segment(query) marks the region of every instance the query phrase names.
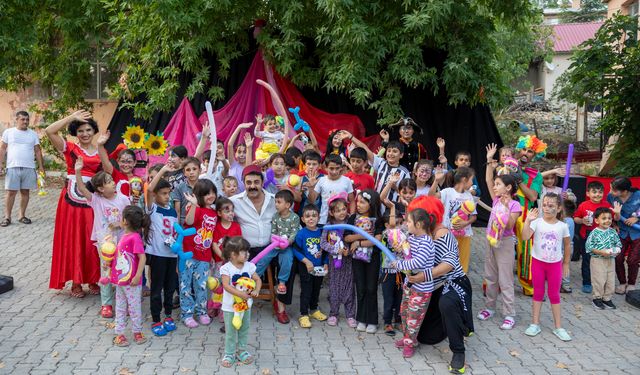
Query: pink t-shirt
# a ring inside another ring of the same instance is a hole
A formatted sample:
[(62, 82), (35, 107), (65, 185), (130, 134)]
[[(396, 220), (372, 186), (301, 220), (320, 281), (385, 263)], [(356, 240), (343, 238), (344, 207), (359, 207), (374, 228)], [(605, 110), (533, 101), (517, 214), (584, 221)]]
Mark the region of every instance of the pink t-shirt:
[(124, 235), (123, 235), (117, 246), (116, 255), (111, 265), (111, 283), (115, 285), (122, 286), (129, 285), (131, 280), (136, 274), (138, 268), (139, 260), (138, 254), (144, 254), (144, 244), (139, 233), (129, 233)]
[[(522, 208), (518, 201), (512, 199), (509, 203), (507, 208), (504, 204), (500, 203), (500, 198), (496, 197), (493, 201), (493, 206), (488, 224), (487, 229), (491, 228), (491, 224), (493, 220), (495, 220), (496, 215), (504, 215), (508, 221), (508, 216), (512, 213), (522, 213)], [(511, 229), (505, 229), (502, 235), (504, 239), (504, 237), (509, 237), (514, 235), (514, 231), (512, 227)]]
[(107, 199), (97, 193), (93, 193), (90, 205), (93, 209), (94, 215), (93, 228), (91, 236), (91, 240), (94, 242), (102, 242), (105, 236), (109, 234), (112, 236), (112, 241), (116, 243), (121, 234), (121, 230), (111, 231), (109, 229), (109, 225), (115, 223), (120, 223), (122, 220), (122, 213), (125, 207), (130, 204), (129, 198), (121, 193), (117, 193), (112, 199)]

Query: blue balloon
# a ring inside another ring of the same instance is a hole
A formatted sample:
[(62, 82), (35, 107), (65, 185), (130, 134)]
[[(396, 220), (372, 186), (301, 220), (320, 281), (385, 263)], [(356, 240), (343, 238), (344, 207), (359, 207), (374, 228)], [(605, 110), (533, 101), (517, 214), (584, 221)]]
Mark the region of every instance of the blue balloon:
[(298, 131), (302, 129), (305, 133), (310, 131), (310, 127), (308, 123), (302, 119), (301, 118), (299, 114), (300, 108), (298, 105), (297, 107), (293, 108), (289, 108), (289, 110), (294, 116), (296, 120), (296, 124), (294, 126), (294, 131)]
[(381, 242), (373, 236), (361, 228), (348, 224), (333, 224), (331, 225), (326, 225), (321, 229), (330, 230), (349, 230), (361, 235), (371, 242), (384, 253), (390, 261), (396, 261), (396, 257), (394, 253), (390, 250)]
[(176, 241), (172, 244), (171, 249), (175, 253), (176, 253), (178, 257), (179, 272), (183, 272), (184, 271), (186, 260), (193, 258), (193, 253), (189, 252), (185, 253), (183, 250), (183, 245), (184, 237), (191, 236), (196, 234), (196, 229), (192, 227), (193, 228), (183, 229), (176, 221), (174, 224), (174, 229), (177, 233), (177, 237)]
[[(637, 230), (640, 230), (640, 224), (638, 223), (635, 224), (631, 226), (631, 227)], [(622, 216), (620, 216), (620, 222), (625, 222), (623, 221), (627, 220), (627, 218)]]

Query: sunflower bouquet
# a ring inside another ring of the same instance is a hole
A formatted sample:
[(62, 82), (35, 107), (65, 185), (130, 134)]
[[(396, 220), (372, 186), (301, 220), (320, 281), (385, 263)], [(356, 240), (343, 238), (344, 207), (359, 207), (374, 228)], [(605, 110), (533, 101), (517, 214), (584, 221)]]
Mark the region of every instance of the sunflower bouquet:
[(146, 150), (147, 154), (151, 156), (161, 156), (165, 154), (168, 146), (169, 146), (163, 135), (159, 132), (154, 135), (147, 133), (138, 125), (129, 125), (123, 135), (123, 140), (126, 147), (133, 150), (140, 149)]

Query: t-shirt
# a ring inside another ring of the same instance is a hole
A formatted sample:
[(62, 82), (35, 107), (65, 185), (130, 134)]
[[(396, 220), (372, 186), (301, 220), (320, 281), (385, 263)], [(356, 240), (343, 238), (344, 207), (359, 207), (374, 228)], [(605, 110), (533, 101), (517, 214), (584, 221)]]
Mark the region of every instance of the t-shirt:
[(300, 220), (298, 215), (292, 212), (291, 211), (287, 218), (282, 218), (278, 212), (276, 212), (272, 219), (271, 224), (271, 233), (277, 235), (282, 236), (286, 236), (290, 240), (295, 239), (297, 234), (300, 229)]
[[(373, 167), (376, 172), (375, 188), (378, 193), (381, 193), (387, 183), (388, 180), (391, 175), (398, 173), (400, 174), (400, 178), (398, 181), (398, 185), (403, 179), (411, 177), (409, 171), (402, 165), (395, 167), (390, 166), (386, 160), (376, 155), (374, 157)], [(398, 191), (396, 189), (389, 191), (388, 199), (393, 202), (397, 202), (399, 195)], [(382, 205), (382, 211), (383, 213), (387, 206)]]
[(284, 138), (284, 133), (280, 131), (271, 132), (265, 131), (256, 131), (255, 134), (257, 137), (262, 138), (262, 142), (267, 143), (272, 143), (277, 144), (278, 148), (282, 147), (282, 142)]
[(424, 185), (426, 186), (417, 188), (416, 193), (416, 198), (422, 196), (427, 196), (431, 187), (431, 185)]
[(177, 223), (177, 214), (174, 208), (170, 206), (166, 207), (159, 206), (154, 203), (147, 212), (151, 221), (151, 229), (149, 239), (149, 243), (146, 247), (146, 253), (156, 256), (176, 258), (177, 256), (166, 243), (167, 240), (175, 237), (174, 223)]
[(343, 192), (349, 194), (353, 193), (353, 185), (351, 180), (345, 176), (341, 176), (336, 180), (331, 180), (327, 175), (319, 179), (314, 189), (316, 193), (320, 194), (322, 204), (319, 222), (322, 226), (327, 222), (328, 212), (328, 206), (327, 202), (330, 197), (336, 194)]
[[(500, 202), (500, 198), (496, 197), (493, 201), (492, 209), (488, 223), (487, 228), (487, 233), (489, 232), (492, 226), (493, 221), (496, 220), (496, 216), (500, 215), (500, 216), (504, 215), (506, 217), (511, 214), (516, 212), (520, 214), (522, 213), (522, 209), (518, 201), (514, 200), (510, 200), (507, 207)], [(514, 235), (514, 229), (512, 228), (510, 229), (505, 229), (502, 234), (503, 238), (509, 237)]]
[[(319, 195), (314, 202), (310, 202), (308, 199), (308, 191), (302, 190), (301, 195), (301, 201), (298, 206), (297, 211), (294, 206), (294, 211), (296, 211), (300, 217), (302, 213), (304, 206), (312, 203), (316, 205), (320, 209), (322, 209), (322, 201)], [(301, 182), (300, 186), (310, 181), (308, 177), (305, 172), (301, 177)], [(321, 173), (318, 173), (317, 180), (325, 176)]]
[[(219, 248), (222, 250), (223, 249), (222, 245), (226, 237), (242, 236), (242, 231), (240, 226), (238, 222), (233, 221), (229, 227), (225, 228), (222, 223), (218, 222), (213, 233), (213, 241), (218, 244)], [(223, 260), (214, 253), (213, 258), (216, 263)]]
[[(610, 193), (607, 197), (607, 201), (611, 204), (616, 201), (622, 204), (621, 215), (622, 216), (628, 219), (633, 217), (635, 213), (637, 213), (640, 208), (640, 190), (634, 191), (624, 203), (618, 198), (613, 197)], [(624, 239), (629, 237), (634, 241), (640, 237), (640, 230), (635, 226), (627, 226), (622, 219), (618, 223), (620, 230), (620, 238)], [(635, 224), (640, 224), (639, 222)]]
[(128, 197), (130, 196), (130, 189), (129, 178), (124, 174), (118, 170), (114, 168), (111, 175), (116, 185), (116, 190), (120, 193)]
[(570, 236), (568, 227), (563, 221), (558, 221), (554, 224), (549, 224), (542, 218), (537, 218), (530, 223), (530, 228), (534, 231), (532, 253), (532, 257), (543, 262), (550, 263), (555, 263), (561, 261), (563, 258), (563, 239)]
[[(321, 266), (328, 263), (328, 258), (326, 253), (321, 251), (320, 244), (322, 229), (318, 228), (311, 230), (305, 227), (299, 230), (296, 236), (295, 243), (296, 247), (294, 250), (294, 255), (299, 261), (303, 261), (305, 258), (311, 261), (314, 266)], [(323, 255), (317, 259), (314, 255), (319, 252)]]
[[(522, 172), (523, 183), (529, 186), (529, 188), (537, 192), (539, 197), (542, 190), (543, 179), (541, 174), (537, 170), (526, 167)], [(525, 197), (523, 192), (521, 188), (518, 188), (517, 192), (517, 196), (520, 202), (521, 207), (524, 207), (525, 203)], [(534, 205), (536, 201), (528, 201), (528, 209), (531, 209)], [(531, 178), (531, 184), (528, 183)]]
[(593, 253), (593, 250), (604, 250), (611, 251), (613, 256), (617, 255), (622, 250), (622, 245), (619, 237), (616, 231), (612, 227), (603, 230), (598, 227), (597, 226), (589, 235), (586, 241), (585, 246), (586, 252), (591, 254), (592, 257), (603, 258), (603, 256)]
[[(475, 202), (473, 196), (467, 191), (459, 193), (453, 188), (444, 188), (440, 193), (441, 200), (444, 206), (443, 225), (451, 230), (451, 219), (455, 217), (462, 204), (466, 201), (470, 201)], [(469, 225), (464, 228), (465, 235), (463, 236), (468, 237), (473, 235), (471, 225)], [(475, 208), (471, 215), (477, 215)]]
[(179, 223), (183, 224), (186, 216), (186, 207), (188, 203), (187, 198), (186, 200), (185, 193), (193, 194), (193, 189), (186, 180), (175, 186), (171, 193), (170, 197), (172, 202), (180, 202), (180, 212), (178, 212), (179, 216)]
[(143, 254), (145, 253), (143, 241), (139, 233), (128, 233), (123, 236), (117, 246), (116, 254), (111, 264), (111, 283), (120, 286), (130, 285), (131, 279), (136, 275), (139, 262), (138, 254)]
[(609, 208), (613, 216), (613, 212), (611, 209), (611, 204), (605, 200), (603, 200), (599, 203), (595, 203), (589, 200), (580, 203), (574, 214), (574, 218), (579, 218), (583, 219), (588, 218), (592, 221), (591, 225), (582, 224), (579, 233), (581, 238), (586, 239), (587, 235), (587, 231), (591, 231), (599, 225), (595, 221), (594, 214), (596, 210), (601, 207)]
[(208, 179), (213, 182), (216, 187), (216, 191), (221, 194), (223, 190), (223, 182), (224, 178), (223, 173), (224, 169), (224, 165), (221, 161), (216, 161), (217, 165), (214, 165), (212, 172), (212, 176), (209, 176), (206, 172), (200, 175), (198, 179)]
[(34, 147), (40, 144), (37, 134), (32, 129), (20, 130), (16, 127), (5, 129), (2, 135), (2, 142), (7, 145), (6, 166), (8, 168), (17, 168), (15, 167), (31, 168), (35, 169), (35, 152)]
[(353, 189), (355, 193), (368, 189), (375, 189), (375, 183), (373, 177), (368, 173), (357, 174), (351, 171), (343, 175), (348, 178), (352, 181), (353, 185)]
[(116, 192), (116, 195), (111, 199), (107, 199), (97, 193), (93, 193), (91, 201), (89, 204), (92, 208), (94, 213), (93, 228), (91, 236), (91, 240), (95, 242), (102, 242), (107, 234), (112, 236), (112, 242), (117, 243), (118, 240), (121, 234), (121, 229), (113, 231), (109, 230), (109, 225), (117, 223), (120, 224), (122, 220), (122, 215), (124, 208), (130, 204), (129, 198), (121, 194)]
[[(271, 183), (267, 186), (265, 190), (274, 195), (280, 190), (282, 189), (277, 186), (278, 185), (282, 186), (280, 187), (284, 187), (286, 186), (289, 175), (288, 171), (280, 178), (274, 177), (276, 184)], [(266, 180), (266, 175), (264, 178), (265, 182)]]
[(165, 174), (165, 179), (169, 182), (172, 187), (173, 191), (177, 186), (178, 185), (183, 182), (186, 181), (186, 177), (183, 172), (182, 170), (177, 170), (177, 171)]
[(196, 234), (184, 238), (183, 246), (184, 252), (193, 252), (193, 259), (206, 262), (210, 262), (212, 258), (212, 251), (213, 235), (217, 222), (217, 215), (216, 211), (210, 208), (204, 208), (191, 206), (190, 209), (196, 209), (193, 225), (189, 226), (185, 225), (185, 228), (192, 227), (196, 228)]
[(571, 248), (573, 249), (573, 241), (575, 233), (575, 223), (572, 218), (567, 217), (562, 220), (567, 224), (568, 227), (570, 239)]
[[(245, 262), (241, 269), (236, 268), (231, 262), (227, 262), (220, 268), (220, 272), (221, 276), (229, 276), (231, 285), (235, 287), (235, 281), (240, 277), (246, 277), (251, 278), (256, 270), (256, 265), (250, 262)], [(234, 312), (233, 306), (234, 300), (233, 295), (225, 290), (223, 292), (222, 305), (221, 310), (227, 312)]]

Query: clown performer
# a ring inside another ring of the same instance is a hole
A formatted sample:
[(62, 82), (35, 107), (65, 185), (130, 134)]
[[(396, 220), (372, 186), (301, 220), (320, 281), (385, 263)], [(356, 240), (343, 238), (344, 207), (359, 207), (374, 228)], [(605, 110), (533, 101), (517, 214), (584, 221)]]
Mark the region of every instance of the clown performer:
[[(427, 159), (427, 152), (424, 146), (412, 137), (417, 132), (422, 135), (423, 131), (422, 128), (416, 124), (414, 120), (408, 117), (404, 117), (388, 127), (391, 128), (398, 128), (399, 141), (404, 145), (404, 154), (399, 163), (410, 171), (414, 171), (414, 166), (417, 161), (421, 159)], [(379, 132), (382, 139), (382, 147), (386, 148), (390, 138), (389, 132), (386, 129)]]
[[(532, 209), (542, 190), (542, 185), (543, 179), (541, 173), (535, 169), (526, 166), (529, 162), (538, 160), (542, 158), (546, 155), (547, 144), (542, 141), (535, 136), (531, 135), (527, 135), (519, 138), (518, 142), (515, 148), (517, 157), (521, 167), (522, 179), (519, 183), (517, 194), (523, 213), (517, 221), (514, 228), (517, 239), (517, 244), (516, 248), (517, 256), (517, 262), (516, 262), (518, 278), (523, 289), (523, 295), (532, 296), (533, 292), (533, 288), (531, 282), (531, 255), (532, 239), (524, 242), (521, 235), (524, 223), (529, 210)], [(487, 168), (490, 168), (491, 174), (495, 170), (497, 163), (493, 158), (497, 149), (497, 144), (492, 144), (487, 147)]]

